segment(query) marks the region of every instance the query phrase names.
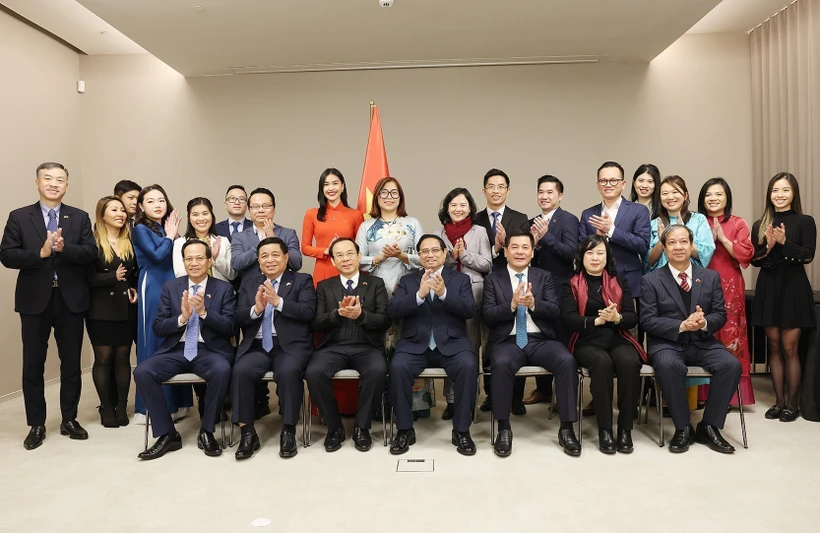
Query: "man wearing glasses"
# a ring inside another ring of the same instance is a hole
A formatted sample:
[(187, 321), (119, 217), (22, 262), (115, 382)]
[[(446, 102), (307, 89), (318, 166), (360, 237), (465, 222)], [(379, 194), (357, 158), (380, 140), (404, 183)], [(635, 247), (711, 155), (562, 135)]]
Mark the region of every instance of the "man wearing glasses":
[(254, 222), (246, 218), (248, 199), (245, 188), (241, 185), (232, 185), (226, 190), (225, 208), (228, 215), (227, 219), (216, 224), (215, 229), (218, 235), (226, 237), (230, 242), (235, 233), (240, 233), (251, 228)]
[(601, 164), (597, 174), (597, 188), (602, 197), (602, 203), (584, 210), (581, 217), (579, 232), (580, 241), (589, 235), (597, 234), (608, 238), (616, 262), (618, 274), (626, 278), (633, 296), (636, 300), (640, 297), (641, 281), (643, 270), (643, 255), (648, 252), (650, 236), (650, 220), (648, 211), (644, 206), (628, 201), (622, 195), (625, 185), (623, 168), (617, 162), (609, 161)]

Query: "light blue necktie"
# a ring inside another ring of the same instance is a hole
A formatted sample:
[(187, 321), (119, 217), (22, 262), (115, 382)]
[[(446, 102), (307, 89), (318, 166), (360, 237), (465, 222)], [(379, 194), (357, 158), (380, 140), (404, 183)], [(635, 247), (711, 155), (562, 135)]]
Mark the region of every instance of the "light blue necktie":
[[(199, 332), (199, 315), (194, 311), (189, 319), (187, 326), (184, 343), (184, 356), (188, 361), (192, 361), (197, 355)], [(196, 295), (197, 290), (200, 288), (200, 285), (193, 285), (192, 290), (192, 295)]]
[[(433, 333), (434, 325), (431, 329), (430, 339), (428, 345), (428, 346), (431, 351), (436, 349), (436, 344)], [(432, 291), (427, 295), (429, 296), (429, 300), (431, 304), (431, 306), (434, 301), (435, 295)]]
[[(272, 318), (274, 310), (272, 304), (268, 303), (265, 308), (262, 320), (262, 345), (264, 350), (269, 353), (272, 349), (274, 344), (273, 339), (273, 329)], [(272, 284), (275, 291), (278, 285), (278, 280), (273, 280)]]
[(491, 230), (492, 228), (493, 239), (495, 239), (497, 232), (497, 225), (500, 214), (499, 212), (494, 212), (491, 214), (493, 218), (492, 225)]
[[(50, 209), (48, 212), (48, 216), (47, 231), (53, 233), (58, 231), (57, 215), (54, 209)], [(53, 277), (56, 282), (57, 279), (57, 274), (55, 269)]]
[[(516, 343), (518, 347), (522, 349), (527, 345), (528, 341), (526, 318), (526, 309), (524, 305), (518, 305), (516, 311)], [(519, 287), (522, 282), (524, 274), (522, 273), (515, 274), (519, 281)]]

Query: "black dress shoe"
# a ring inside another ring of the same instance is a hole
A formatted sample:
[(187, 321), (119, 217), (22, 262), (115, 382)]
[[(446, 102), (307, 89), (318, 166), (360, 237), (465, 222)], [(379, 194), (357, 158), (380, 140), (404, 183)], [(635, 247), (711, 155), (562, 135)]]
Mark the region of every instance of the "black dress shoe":
[(792, 422), (796, 420), (799, 414), (799, 410), (795, 408), (784, 407), (778, 419), (782, 422)]
[(688, 451), (691, 443), (694, 442), (694, 428), (690, 425), (681, 430), (676, 430), (672, 438), (669, 443), (669, 450), (673, 453), (682, 453)]
[(507, 457), (511, 455), (512, 447), (512, 439), (513, 437), (511, 429), (499, 429), (497, 437), (494, 444), (494, 454), (500, 457)]
[(512, 405), (511, 414), (518, 416), (522, 416), (526, 414), (527, 410), (525, 404), (520, 400), (518, 401), (514, 401)]
[(244, 460), (253, 456), (254, 452), (260, 449), (261, 445), (258, 436), (255, 431), (250, 431), (241, 434), (240, 441), (235, 454), (235, 460)]
[(492, 403), (490, 395), (486, 396), (479, 408), (481, 412), (490, 412), (492, 409)]
[(450, 420), (454, 417), (454, 413), (455, 409), (453, 403), (448, 403), (442, 415), (442, 420)]
[(345, 433), (344, 427), (341, 427), (327, 434), (324, 443), (324, 447), (327, 452), (333, 452), (338, 450), (341, 448), (346, 436)]
[(32, 426), (27, 436), (24, 440), (24, 448), (27, 450), (32, 450), (37, 448), (41, 445), (44, 440), (46, 435), (46, 431), (45, 426)]
[(774, 405), (768, 409), (765, 413), (765, 418), (770, 420), (774, 420), (779, 419), (784, 407), (778, 405)]
[(390, 453), (394, 455), (398, 455), (406, 453), (409, 449), (409, 446), (416, 443), (416, 438), (414, 428), (411, 428), (407, 430), (399, 430), (397, 434), (390, 444)]
[(611, 455), (616, 453), (616, 445), (613, 434), (611, 430), (603, 429), (599, 429), (599, 449), (602, 453), (606, 454)]
[(698, 424), (694, 437), (696, 442), (707, 445), (711, 449), (720, 453), (730, 454), (735, 452), (735, 448), (731, 445), (723, 438), (718, 429), (714, 426), (702, 422)]
[(354, 447), (359, 451), (365, 452), (370, 450), (372, 446), (372, 440), (368, 429), (361, 428), (355, 425), (353, 436)]
[(61, 435), (68, 435), (70, 439), (79, 440), (84, 440), (88, 439), (88, 432), (75, 420), (70, 421), (65, 421), (61, 423), (60, 427), (60, 431)]
[(198, 448), (204, 451), (205, 455), (212, 457), (220, 456), (222, 453), (222, 449), (212, 433), (206, 430), (200, 429), (197, 441), (198, 441)]
[(561, 446), (566, 454), (571, 456), (576, 457), (581, 455), (581, 445), (576, 436), (572, 427), (559, 429), (558, 439)]
[(280, 447), (279, 456), (283, 458), (290, 458), (297, 455), (298, 449), (296, 441), (296, 437), (295, 430), (283, 427), (280, 436)]
[(152, 447), (138, 454), (138, 458), (145, 460), (151, 460), (159, 458), (169, 452), (180, 450), (182, 446), (181, 436), (178, 432), (174, 432), (174, 434), (166, 434), (161, 436), (157, 439)]
[(476, 446), (470, 435), (469, 431), (464, 432), (460, 432), (453, 430), (452, 433), (452, 444), (457, 446), (457, 451), (461, 454), (467, 456), (475, 455), (476, 451)]
[(632, 439), (631, 434), (631, 430), (627, 430), (619, 428), (617, 436), (617, 451), (620, 453), (629, 454), (633, 452), (634, 448)]

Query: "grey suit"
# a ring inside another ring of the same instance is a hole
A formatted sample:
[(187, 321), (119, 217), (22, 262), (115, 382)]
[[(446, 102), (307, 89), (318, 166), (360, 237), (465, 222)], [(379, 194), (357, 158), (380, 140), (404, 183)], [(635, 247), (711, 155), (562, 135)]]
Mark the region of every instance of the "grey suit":
[[(260, 239), (255, 230), (251, 228), (234, 235), (231, 241), (231, 268), (243, 276), (249, 273), (261, 272), (257, 260), (257, 249)], [(302, 256), (298, 238), (294, 230), (274, 224), (274, 233), (287, 244), (289, 257), (288, 266), (292, 271), (300, 271), (302, 264)]]
[[(648, 353), (658, 381), (666, 399), (677, 431), (685, 429), (689, 423), (689, 412), (685, 389), (686, 365), (701, 366), (712, 374), (710, 390), (703, 418), (704, 423), (723, 428), (730, 400), (736, 389), (741, 375), (741, 364), (714, 335), (726, 322), (723, 293), (719, 276), (716, 272), (693, 264), (690, 295), (691, 301), (687, 311), (680, 289), (668, 266), (647, 274), (642, 278), (640, 324), (647, 335)], [(698, 304), (702, 309), (707, 323), (706, 330), (691, 332), (679, 332), (680, 325), (690, 314), (694, 313)]]

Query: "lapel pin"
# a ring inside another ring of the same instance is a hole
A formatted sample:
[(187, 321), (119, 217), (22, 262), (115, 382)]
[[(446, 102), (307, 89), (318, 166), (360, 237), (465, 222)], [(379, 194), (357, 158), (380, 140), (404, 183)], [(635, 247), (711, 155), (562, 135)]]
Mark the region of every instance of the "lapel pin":
[(211, 294), (206, 294), (206, 298), (212, 298)]
[(64, 219), (68, 219), (69, 217), (69, 215), (64, 215), (63, 217)]
[(363, 284), (362, 285), (366, 286), (369, 284), (365, 281), (361, 283)]
[(700, 283), (701, 281), (699, 278), (695, 280), (696, 283)]
[(288, 287), (286, 286), (291, 286), (292, 284), (291, 282), (287, 282), (285, 286)]

